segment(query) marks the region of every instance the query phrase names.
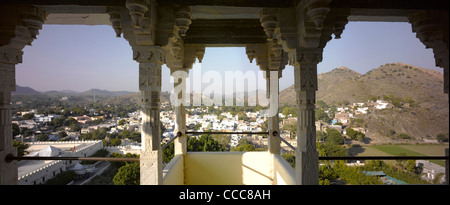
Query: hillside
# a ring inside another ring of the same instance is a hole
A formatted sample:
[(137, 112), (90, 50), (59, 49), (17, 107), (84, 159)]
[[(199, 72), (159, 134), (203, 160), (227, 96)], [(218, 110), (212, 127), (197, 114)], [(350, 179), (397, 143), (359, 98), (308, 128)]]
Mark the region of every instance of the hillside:
[(14, 95), (37, 95), (41, 94), (41, 93), (29, 87), (24, 87), (17, 85), (16, 86), (16, 90), (13, 92), (11, 93)]
[(121, 96), (131, 94), (135, 93), (134, 92), (126, 91), (112, 91), (96, 89), (91, 89), (89, 90), (78, 94), (81, 95), (96, 95), (113, 96)]
[[(317, 100), (321, 100), (325, 102), (329, 105), (339, 106), (359, 102), (366, 102), (372, 98), (383, 99), (384, 95), (390, 95), (400, 99), (412, 99), (412, 106), (408, 108), (397, 108), (386, 110), (378, 110), (367, 115), (359, 117), (363, 119), (367, 128), (373, 132), (368, 134), (375, 137), (380, 136), (387, 136), (390, 129), (394, 130), (397, 133), (406, 133), (418, 139), (424, 139), (430, 136), (435, 137), (438, 132), (449, 133), (449, 115), (448, 96), (443, 91), (443, 74), (437, 71), (418, 67), (401, 63), (388, 63), (370, 71), (363, 75), (344, 67), (340, 67), (318, 76), (318, 83), (319, 89), (317, 93)], [(295, 96), (294, 85), (280, 92), (280, 104), (286, 103), (291, 105), (295, 100)]]
[[(101, 102), (104, 104), (109, 104), (113, 105), (126, 104), (135, 104), (139, 105), (141, 100), (141, 94), (140, 92), (136, 92), (136, 93), (127, 94), (127, 95), (116, 96), (108, 99), (104, 101)], [(168, 103), (170, 100), (170, 94), (167, 92), (161, 92), (161, 103)]]

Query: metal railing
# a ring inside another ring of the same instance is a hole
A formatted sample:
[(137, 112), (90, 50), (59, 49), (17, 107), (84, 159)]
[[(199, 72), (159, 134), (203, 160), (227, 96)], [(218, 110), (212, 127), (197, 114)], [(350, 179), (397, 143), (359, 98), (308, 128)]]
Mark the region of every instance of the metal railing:
[(449, 156), (350, 156), (340, 157), (326, 156), (322, 157), (318, 156), (319, 160), (449, 160)]
[(193, 135), (198, 134), (251, 134), (249, 135), (256, 134), (269, 134), (269, 132), (268, 131), (264, 132), (224, 132), (216, 131), (204, 132), (190, 131), (186, 131), (186, 134), (195, 134)]
[(126, 158), (106, 157), (29, 157), (19, 156), (15, 156), (11, 154), (9, 154), (5, 157), (4, 161), (8, 163), (12, 162), (14, 160), (72, 160), (91, 161), (133, 161), (138, 162), (140, 158)]
[(295, 151), (297, 149), (292, 145), (279, 135), (277, 131), (273, 131), (273, 135), (279, 137), (277, 138), (281, 139), (281, 141), (291, 148), (291, 149)]

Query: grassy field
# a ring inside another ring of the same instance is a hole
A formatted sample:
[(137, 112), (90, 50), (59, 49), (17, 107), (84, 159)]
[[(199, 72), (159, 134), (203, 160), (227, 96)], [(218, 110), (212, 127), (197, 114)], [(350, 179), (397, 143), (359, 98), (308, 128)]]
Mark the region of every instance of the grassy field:
[[(349, 149), (349, 154), (359, 156), (445, 156), (445, 148), (448, 148), (448, 145), (444, 144), (439, 144), (435, 145), (433, 144), (424, 145), (416, 144), (400, 144), (398, 145), (379, 145), (365, 146), (358, 148), (353, 148)], [(445, 167), (445, 161), (441, 160), (429, 160), (432, 162), (440, 165)]]

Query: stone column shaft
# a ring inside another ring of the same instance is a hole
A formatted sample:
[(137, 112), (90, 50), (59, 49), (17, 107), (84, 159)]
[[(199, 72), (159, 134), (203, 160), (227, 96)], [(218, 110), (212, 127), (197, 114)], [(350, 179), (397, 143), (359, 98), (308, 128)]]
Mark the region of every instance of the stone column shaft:
[(297, 102), (297, 138), (296, 161), (296, 178), (297, 184), (304, 185), (314, 185), (318, 184), (318, 153), (316, 147), (315, 112), (315, 94), (317, 87), (317, 64), (313, 63), (312, 64), (302, 63), (295, 66), (295, 86)]
[[(268, 132), (269, 130), (268, 139), (268, 149), (271, 154), (280, 154), (281, 144), (280, 146), (281, 141), (278, 137), (273, 134), (275, 130), (278, 134), (280, 133), (279, 128), (278, 103), (276, 106), (277, 111), (275, 115), (271, 116), (268, 117)], [(277, 79), (275, 80), (271, 80), (270, 71), (266, 71), (266, 80), (267, 98), (274, 97), (278, 98), (276, 99), (272, 99), (270, 103), (277, 103), (279, 102), (278, 97), (279, 99), (279, 75), (277, 75)], [(275, 95), (271, 95), (270, 93), (275, 91)], [(275, 82), (275, 85), (271, 85), (271, 83)], [(278, 74), (278, 71), (274, 71), (277, 72)], [(270, 106), (273, 107), (273, 105)]]
[(187, 69), (171, 69), (174, 80), (174, 94), (179, 94), (172, 97), (176, 98), (170, 100), (176, 102), (174, 106), (175, 108), (175, 129), (174, 131), (175, 137), (179, 131), (182, 134), (174, 141), (175, 151), (174, 155), (185, 155), (187, 152), (187, 138), (185, 133), (186, 131), (186, 110), (184, 105), (184, 101), (186, 96), (186, 78), (188, 77)]
[(162, 157), (161, 142), (160, 138), (161, 134), (160, 125), (160, 103), (161, 81), (161, 67), (165, 60), (165, 53), (160, 47), (154, 46), (135, 46), (133, 49), (133, 56), (135, 61), (139, 62), (139, 88), (141, 92), (142, 122), (141, 140), (142, 146), (140, 157), (140, 185), (159, 185), (163, 183), (162, 174)]

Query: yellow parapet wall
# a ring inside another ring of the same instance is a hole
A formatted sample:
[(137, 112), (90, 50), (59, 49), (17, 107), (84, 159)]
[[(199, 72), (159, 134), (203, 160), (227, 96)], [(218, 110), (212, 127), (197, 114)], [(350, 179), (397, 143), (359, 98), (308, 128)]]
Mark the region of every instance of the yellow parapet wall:
[(188, 152), (186, 158), (185, 183), (191, 185), (268, 185), (272, 184), (272, 179), (271, 174), (272, 170), (270, 153), (266, 152)]
[(184, 174), (183, 155), (176, 155), (164, 169), (163, 172), (163, 184), (166, 185), (183, 185), (184, 183)]

